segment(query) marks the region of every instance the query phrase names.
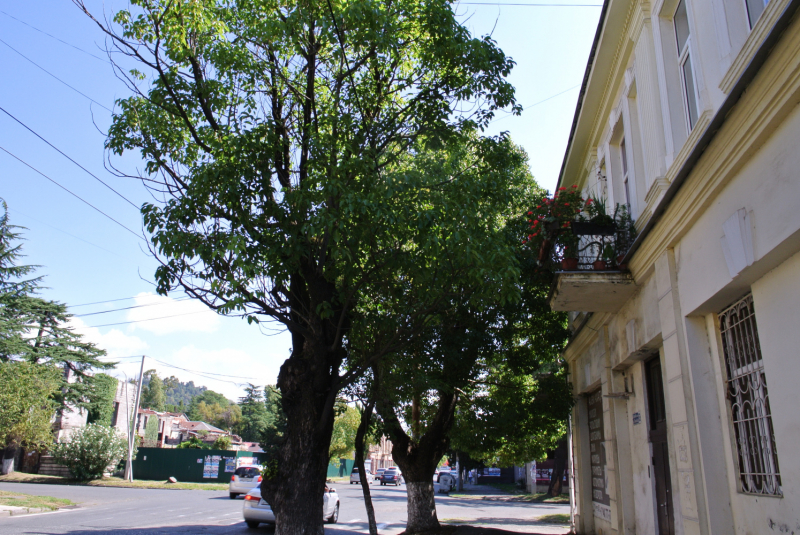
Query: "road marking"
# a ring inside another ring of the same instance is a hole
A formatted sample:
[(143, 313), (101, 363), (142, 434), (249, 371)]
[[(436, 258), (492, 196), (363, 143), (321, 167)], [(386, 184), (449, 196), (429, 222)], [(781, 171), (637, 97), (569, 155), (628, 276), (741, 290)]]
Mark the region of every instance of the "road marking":
[(350, 520), (343, 523), (357, 523), (362, 521), (362, 519), (358, 518), (356, 519)]
[(390, 524), (386, 523), (380, 523), (382, 524), (377, 524), (377, 528), (380, 529), (384, 529)]

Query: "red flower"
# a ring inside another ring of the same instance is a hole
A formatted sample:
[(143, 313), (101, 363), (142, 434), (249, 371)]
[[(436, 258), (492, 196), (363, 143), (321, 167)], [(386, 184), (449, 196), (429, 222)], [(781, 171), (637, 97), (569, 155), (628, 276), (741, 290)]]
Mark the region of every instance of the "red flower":
[(577, 188), (577, 185), (572, 185), (572, 188)]
[(588, 200), (587, 198), (586, 204), (589, 204), (593, 202), (593, 199), (589, 198)]
[(565, 203), (564, 206), (569, 206), (570, 204), (569, 203)]
[(533, 213), (534, 212), (530, 211), (529, 210), (528, 215), (532, 215)]
[(565, 187), (561, 187), (560, 189), (559, 187), (559, 191), (565, 191), (566, 189)]
[(533, 226), (535, 226), (540, 222), (537, 220), (533, 222)]

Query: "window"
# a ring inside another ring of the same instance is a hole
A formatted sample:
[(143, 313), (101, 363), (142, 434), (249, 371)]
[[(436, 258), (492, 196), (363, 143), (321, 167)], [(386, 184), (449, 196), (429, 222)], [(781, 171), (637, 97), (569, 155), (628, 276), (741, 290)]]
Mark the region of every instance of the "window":
[(782, 496), (780, 474), (767, 388), (752, 296), (751, 293), (720, 313), (720, 327), (727, 377), (727, 394), (731, 410), (731, 415), (736, 441), (741, 486), (742, 492), (763, 495)]
[(697, 106), (697, 102), (690, 50), (690, 33), (687, 9), (686, 6), (686, 0), (680, 0), (673, 18), (673, 22), (676, 39), (678, 55), (678, 61), (683, 91), (684, 102), (688, 127), (690, 132), (696, 123), (698, 115)]
[(745, 0), (748, 17), (749, 25), (751, 29), (753, 28), (764, 10), (765, 7), (769, 0)]
[(620, 143), (620, 155), (623, 174), (623, 182), (626, 205), (629, 212), (631, 204), (630, 201), (629, 173), (628, 172), (628, 162), (626, 148), (626, 141), (624, 137), (623, 137)]

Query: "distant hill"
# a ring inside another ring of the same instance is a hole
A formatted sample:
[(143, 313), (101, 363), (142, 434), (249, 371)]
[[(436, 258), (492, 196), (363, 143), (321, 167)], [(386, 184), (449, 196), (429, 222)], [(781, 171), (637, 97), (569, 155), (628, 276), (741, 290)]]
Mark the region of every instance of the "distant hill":
[[(193, 398), (203, 395), (209, 389), (204, 386), (196, 386), (191, 380), (185, 383), (180, 381), (177, 377), (172, 376), (168, 378), (163, 379), (165, 384), (165, 392), (167, 409), (182, 412), (187, 412), (192, 402)], [(145, 377), (144, 386), (149, 385), (149, 377)]]

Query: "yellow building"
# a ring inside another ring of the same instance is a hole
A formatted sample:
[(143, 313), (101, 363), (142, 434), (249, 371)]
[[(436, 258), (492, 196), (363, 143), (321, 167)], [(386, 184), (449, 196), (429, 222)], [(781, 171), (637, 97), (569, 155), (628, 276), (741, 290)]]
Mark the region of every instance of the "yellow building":
[[(571, 418), (575, 530), (581, 534), (737, 534), (800, 533), (800, 420), (796, 382), (800, 377), (800, 41), (798, 0), (607, 0), (604, 5), (559, 181), (559, 187), (576, 186), (583, 196), (607, 199), (608, 206), (626, 205), (635, 220), (636, 236), (609, 265), (623, 267), (595, 272), (588, 258), (572, 271), (556, 271), (551, 300), (553, 309), (569, 311), (573, 337), (564, 352), (577, 402)], [(590, 242), (616, 239), (587, 233), (578, 237), (584, 251), (601, 254)], [(557, 260), (563, 249), (549, 251)]]

